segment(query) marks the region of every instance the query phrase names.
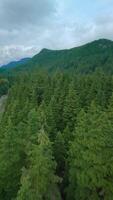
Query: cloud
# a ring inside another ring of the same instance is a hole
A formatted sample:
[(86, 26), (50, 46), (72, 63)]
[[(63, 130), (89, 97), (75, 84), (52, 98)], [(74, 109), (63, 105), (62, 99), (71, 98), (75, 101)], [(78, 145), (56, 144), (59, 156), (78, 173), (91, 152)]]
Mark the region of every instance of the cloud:
[(36, 48), (31, 46), (30, 48), (30, 46), (25, 48), (25, 46), (20, 46), (22, 45), (18, 46), (13, 46), (14, 45), (10, 46), (5, 46), (2, 48), (0, 48), (0, 53), (1, 65), (9, 63), (11, 61), (19, 60), (19, 59), (27, 57), (30, 57), (37, 53), (38, 51)]
[(56, 0), (52, 1), (54, 0), (1, 0), (0, 3), (0, 24), (2, 28), (12, 29), (13, 28), (21, 28), (21, 26), (25, 26), (33, 25), (35, 24), (40, 25), (46, 21), (48, 20), (48, 18), (56, 12)]
[(50, 20), (55, 18), (57, 6), (57, 1), (55, 0), (0, 0), (0, 65), (7, 62), (11, 61), (13, 59), (20, 59), (21, 57), (28, 56), (32, 56), (34, 52), (35, 53), (39, 51), (42, 47), (43, 46), (40, 41), (42, 41), (45, 36), (47, 32), (48, 26), (55, 20)]
[[(113, 15), (111, 9), (112, 0), (108, 0), (109, 4), (108, 5), (107, 0), (97, 0), (93, 3), (88, 0), (84, 4), (82, 0), (77, 1), (69, 0), (13, 0), (0, 0), (0, 65), (7, 62), (25, 57), (31, 56), (39, 52), (42, 48), (59, 49), (69, 48), (80, 45), (99, 38), (104, 38), (113, 39)], [(106, 8), (106, 10), (102, 8)]]

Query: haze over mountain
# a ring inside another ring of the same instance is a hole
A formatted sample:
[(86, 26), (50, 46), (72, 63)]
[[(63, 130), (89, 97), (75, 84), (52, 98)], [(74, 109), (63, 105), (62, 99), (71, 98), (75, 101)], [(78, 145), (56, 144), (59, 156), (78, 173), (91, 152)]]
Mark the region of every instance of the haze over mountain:
[(14, 68), (20, 65), (25, 64), (31, 59), (29, 58), (24, 58), (22, 59), (17, 61), (13, 61), (5, 65), (2, 65), (1, 68), (6, 68), (4, 69), (9, 68)]

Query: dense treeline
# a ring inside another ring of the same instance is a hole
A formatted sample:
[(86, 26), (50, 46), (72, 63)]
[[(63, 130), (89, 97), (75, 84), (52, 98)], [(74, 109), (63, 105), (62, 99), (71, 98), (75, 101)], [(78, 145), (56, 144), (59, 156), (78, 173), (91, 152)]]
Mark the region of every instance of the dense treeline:
[(107, 75), (100, 71), (90, 75), (75, 75), (59, 72), (52, 74), (51, 75), (45, 72), (35, 72), (31, 74), (27, 73), (19, 78), (9, 91), (9, 95), (5, 111), (0, 124), (0, 200), (59, 200), (63, 199), (70, 200), (102, 200), (112, 200), (113, 196), (113, 76)]

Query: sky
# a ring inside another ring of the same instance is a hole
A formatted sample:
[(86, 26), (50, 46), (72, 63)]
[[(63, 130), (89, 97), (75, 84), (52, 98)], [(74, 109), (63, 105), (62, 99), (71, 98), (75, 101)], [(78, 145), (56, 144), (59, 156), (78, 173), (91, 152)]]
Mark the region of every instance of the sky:
[(25, 57), (30, 57), (38, 53), (42, 48), (57, 49), (62, 49), (75, 47), (100, 38), (104, 38), (113, 40), (113, 0), (51, 0), (0, 0), (0, 66), (14, 60), (18, 60)]

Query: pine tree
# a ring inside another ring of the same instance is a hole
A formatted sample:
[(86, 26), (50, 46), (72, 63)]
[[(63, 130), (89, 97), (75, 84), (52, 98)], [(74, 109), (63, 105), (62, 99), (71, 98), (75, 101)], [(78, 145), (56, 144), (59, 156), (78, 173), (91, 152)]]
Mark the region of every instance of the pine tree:
[(13, 125), (10, 119), (8, 120), (8, 124), (5, 128), (4, 133), (0, 142), (0, 199), (11, 199), (16, 196), (16, 194), (19, 188), (19, 182), (21, 174), (21, 169), (25, 160), (24, 155), (23, 148), (22, 150), (20, 139), (18, 133), (18, 129), (15, 127)]
[(50, 200), (55, 194), (54, 193), (57, 187), (58, 178), (55, 174), (56, 163), (55, 162), (52, 153), (52, 147), (48, 137), (44, 132), (43, 129), (38, 136), (38, 144), (32, 145), (32, 147), (28, 154), (28, 162), (29, 164), (27, 168), (23, 170), (23, 174), (21, 180), (21, 185), (20, 189), (18, 193), (17, 200), (27, 200), (25, 199), (32, 200), (41, 200), (46, 199)]
[(72, 194), (71, 199), (79, 199), (83, 200), (87, 199), (88, 200), (92, 199), (96, 200), (103, 199), (107, 200), (111, 200), (113, 195), (113, 181), (112, 183), (113, 175), (113, 158), (112, 160), (113, 154), (113, 133), (112, 122), (110, 122), (106, 113), (102, 112), (93, 104), (92, 104), (87, 114), (82, 110), (78, 118), (78, 124), (75, 130), (75, 138), (71, 145), (69, 155), (69, 161), (70, 159), (69, 166), (69, 178), (70, 184), (68, 194), (68, 199), (70, 199), (70, 193)]
[(80, 109), (78, 95), (77, 96), (77, 91), (75, 90), (73, 82), (72, 82), (69, 87), (69, 91), (67, 96), (66, 97), (64, 104), (63, 119), (64, 117), (64, 127), (68, 126), (70, 128), (71, 132), (75, 126), (76, 122), (77, 114), (78, 114)]
[(66, 153), (65, 140), (64, 142), (63, 134), (59, 132), (58, 132), (56, 136), (56, 138), (54, 142), (54, 151), (55, 159), (57, 163), (57, 173), (60, 174), (58, 175), (62, 177), (64, 174), (65, 165)]

